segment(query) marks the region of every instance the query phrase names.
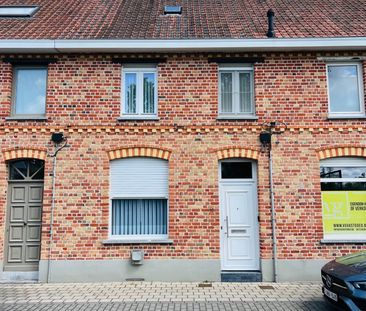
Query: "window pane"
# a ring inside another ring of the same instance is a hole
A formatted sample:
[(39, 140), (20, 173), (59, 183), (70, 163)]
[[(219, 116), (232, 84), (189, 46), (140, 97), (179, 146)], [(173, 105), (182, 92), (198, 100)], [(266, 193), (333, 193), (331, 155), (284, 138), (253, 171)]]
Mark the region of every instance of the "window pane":
[(30, 177), (35, 180), (40, 180), (44, 179), (44, 168), (43, 161), (35, 159), (31, 159), (33, 160), (29, 160), (29, 177)]
[(137, 112), (136, 107), (136, 74), (134, 73), (126, 73), (125, 76), (125, 112), (128, 113), (135, 113)]
[(47, 68), (37, 68), (21, 69), (17, 68), (15, 72), (15, 114), (45, 114), (46, 93), (47, 73)]
[(330, 103), (330, 108), (331, 112), (360, 112), (359, 92), (358, 85), (358, 80), (357, 65), (346, 65), (344, 66), (329, 66), (328, 69), (329, 89)]
[(221, 112), (224, 113), (229, 113), (233, 112), (233, 82), (232, 73), (221, 73)]
[(112, 235), (163, 235), (167, 234), (167, 199), (116, 199), (112, 201)]
[(143, 88), (143, 93), (144, 91), (143, 98), (143, 113), (147, 113), (152, 114), (155, 112), (155, 74), (153, 73), (144, 73), (143, 78), (144, 85)]
[(227, 179), (246, 178), (252, 178), (252, 163), (248, 162), (223, 162), (221, 165), (221, 175), (223, 179)]
[(366, 178), (366, 167), (321, 167), (320, 172), (320, 178)]
[(241, 113), (251, 113), (252, 111), (252, 102), (251, 82), (251, 78), (250, 73), (239, 73), (239, 80), (240, 102), (240, 106), (239, 108)]
[(26, 176), (27, 178), (27, 161), (23, 160), (19, 160), (21, 161), (18, 161), (10, 163), (10, 179), (13, 180), (21, 180), (25, 179)]
[(366, 189), (366, 182), (322, 182), (321, 185), (321, 190), (324, 191), (365, 191)]

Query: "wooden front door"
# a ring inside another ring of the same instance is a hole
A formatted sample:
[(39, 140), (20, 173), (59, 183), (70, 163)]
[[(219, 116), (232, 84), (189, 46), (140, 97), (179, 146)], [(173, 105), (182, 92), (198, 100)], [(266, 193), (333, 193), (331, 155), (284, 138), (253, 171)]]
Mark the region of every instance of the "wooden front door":
[(13, 161), (9, 165), (9, 181), (8, 192), (7, 215), (4, 268), (5, 271), (37, 271), (40, 258), (42, 215), (44, 165), (43, 161), (31, 159)]

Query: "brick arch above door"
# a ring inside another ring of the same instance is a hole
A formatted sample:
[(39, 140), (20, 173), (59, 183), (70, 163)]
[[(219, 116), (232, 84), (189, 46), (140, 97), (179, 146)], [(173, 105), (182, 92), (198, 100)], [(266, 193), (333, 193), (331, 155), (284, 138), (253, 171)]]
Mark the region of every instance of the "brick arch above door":
[(227, 159), (232, 158), (245, 158), (249, 159), (258, 160), (259, 156), (259, 151), (254, 149), (247, 148), (231, 147), (233, 148), (228, 148), (220, 149), (215, 151), (218, 159), (219, 160)]
[(47, 153), (46, 149), (37, 148), (16, 148), (12, 149), (9, 149), (1, 151), (3, 152), (4, 160), (7, 161), (24, 158), (29, 158), (33, 159), (46, 160), (47, 154)]
[(319, 160), (336, 157), (366, 157), (366, 147), (362, 146), (350, 146), (346, 145), (348, 146), (340, 146), (328, 147), (322, 148), (317, 150), (317, 155), (319, 159)]
[(171, 151), (164, 149), (157, 148), (151, 147), (129, 147), (127, 148), (121, 148), (110, 150), (109, 149), (108, 154), (109, 160), (113, 160), (122, 158), (135, 157), (149, 157), (158, 158), (166, 160), (170, 160), (169, 159), (171, 155)]

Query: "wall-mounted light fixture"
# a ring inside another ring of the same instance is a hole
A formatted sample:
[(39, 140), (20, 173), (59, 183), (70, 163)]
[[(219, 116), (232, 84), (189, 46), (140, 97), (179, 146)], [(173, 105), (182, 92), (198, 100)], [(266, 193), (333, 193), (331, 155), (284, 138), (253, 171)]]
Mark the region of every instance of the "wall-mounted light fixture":
[(271, 133), (267, 131), (262, 131), (264, 132), (261, 132), (259, 137), (260, 141), (260, 143), (264, 146), (270, 145), (271, 143), (271, 138), (272, 134)]
[(65, 139), (64, 134), (61, 132), (55, 132), (57, 133), (52, 133), (51, 140), (54, 144), (58, 144), (62, 143)]

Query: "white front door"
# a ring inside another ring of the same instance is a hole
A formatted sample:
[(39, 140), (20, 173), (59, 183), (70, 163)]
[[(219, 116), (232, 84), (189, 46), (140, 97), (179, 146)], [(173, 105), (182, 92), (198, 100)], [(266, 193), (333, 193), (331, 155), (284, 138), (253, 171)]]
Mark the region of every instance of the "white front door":
[(221, 227), (221, 260), (222, 270), (259, 270), (259, 245), (258, 222), (256, 187), (255, 181), (225, 180), (221, 179), (220, 183)]

